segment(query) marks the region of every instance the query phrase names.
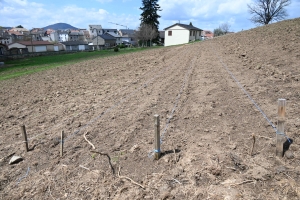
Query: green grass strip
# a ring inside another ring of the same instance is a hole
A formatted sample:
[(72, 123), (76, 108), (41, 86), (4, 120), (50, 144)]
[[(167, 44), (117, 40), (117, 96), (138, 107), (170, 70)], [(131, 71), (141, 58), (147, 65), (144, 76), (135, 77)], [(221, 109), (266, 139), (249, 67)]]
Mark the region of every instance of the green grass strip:
[(31, 74), (42, 71), (69, 64), (76, 63), (84, 61), (95, 58), (102, 58), (112, 56), (118, 56), (116, 55), (131, 53), (136, 52), (153, 49), (159, 47), (152, 47), (150, 48), (132, 48), (120, 49), (119, 52), (115, 52), (112, 50), (104, 50), (89, 52), (79, 52), (67, 54), (62, 54), (45, 56), (33, 57), (29, 57), (22, 59), (6, 61), (5, 63), (6, 67), (0, 68), (0, 81), (18, 77)]

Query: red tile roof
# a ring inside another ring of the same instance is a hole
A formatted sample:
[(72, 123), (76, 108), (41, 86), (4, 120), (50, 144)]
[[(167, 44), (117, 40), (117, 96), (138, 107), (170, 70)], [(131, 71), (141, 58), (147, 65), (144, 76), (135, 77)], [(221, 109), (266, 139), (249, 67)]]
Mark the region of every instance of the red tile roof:
[(10, 34), (21, 35), (25, 35), (21, 33), (22, 32), (14, 31), (9, 31)]
[(213, 32), (212, 32), (208, 30), (203, 30), (204, 36), (208, 38), (213, 38), (214, 36)]

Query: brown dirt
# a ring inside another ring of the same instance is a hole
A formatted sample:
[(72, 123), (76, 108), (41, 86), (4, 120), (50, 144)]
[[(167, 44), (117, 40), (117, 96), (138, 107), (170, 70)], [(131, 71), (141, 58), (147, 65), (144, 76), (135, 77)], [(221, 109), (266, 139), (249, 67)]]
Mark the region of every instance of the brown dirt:
[[(300, 57), (300, 19), (294, 19), (194, 44), (159, 49), (107, 58), (95, 59), (1, 82), (0, 95), (0, 122), (1, 126), (0, 157), (0, 199), (227, 199), (300, 199), (300, 193), (300, 143), (299, 139), (300, 85), (299, 61)], [(288, 150), (293, 158), (276, 158), (275, 153), (275, 131), (240, 88), (226, 70), (225, 65), (275, 125), (277, 118), (277, 98), (287, 98), (287, 114), (286, 133), (293, 141)], [(154, 114), (159, 114), (161, 118), (161, 134), (168, 120), (172, 116), (163, 139), (162, 148), (163, 155), (157, 162), (147, 156), (153, 150)], [(22, 123), (26, 125), (31, 151), (25, 154), (20, 127)], [(112, 170), (107, 156), (89, 152), (93, 149), (82, 137), (88, 131), (87, 137), (95, 146), (97, 150), (108, 154), (113, 168)], [(66, 135), (63, 158), (59, 156), (59, 136), (62, 129)], [(8, 165), (12, 153), (22, 156), (24, 160), (16, 165)], [(142, 185), (144, 189), (124, 178), (118, 176), (119, 166), (121, 176), (125, 176)], [(253, 142), (252, 134), (255, 134), (256, 140), (252, 157), (250, 153)]]

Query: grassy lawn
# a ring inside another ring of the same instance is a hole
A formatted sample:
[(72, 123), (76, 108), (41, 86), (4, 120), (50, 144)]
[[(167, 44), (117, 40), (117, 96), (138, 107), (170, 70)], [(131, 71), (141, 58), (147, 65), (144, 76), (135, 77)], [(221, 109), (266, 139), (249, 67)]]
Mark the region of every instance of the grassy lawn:
[(65, 65), (79, 62), (90, 59), (97, 58), (112, 56), (123, 54), (136, 52), (145, 50), (149, 50), (155, 48), (160, 48), (158, 47), (146, 48), (133, 48), (119, 49), (119, 52), (115, 52), (112, 50), (104, 50), (89, 52), (78, 52), (74, 53), (57, 55), (45, 56), (33, 57), (29, 57), (22, 59), (17, 60), (5, 61), (5, 67), (0, 68), (0, 81), (9, 79), (17, 77), (24, 75), (30, 74)]

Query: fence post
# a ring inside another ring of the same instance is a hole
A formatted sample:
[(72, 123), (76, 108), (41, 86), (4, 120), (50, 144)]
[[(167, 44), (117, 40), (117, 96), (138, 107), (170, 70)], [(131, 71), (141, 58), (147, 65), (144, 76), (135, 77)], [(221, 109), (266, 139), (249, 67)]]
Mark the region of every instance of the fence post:
[(278, 121), (277, 125), (276, 140), (276, 156), (281, 157), (283, 157), (283, 153), (284, 149), (283, 150), (283, 145), (286, 140), (284, 130), (284, 126), (286, 118), (286, 99), (278, 99)]
[(24, 142), (25, 146), (24, 144), (25, 150), (27, 153), (29, 151), (28, 144), (27, 135), (25, 125), (22, 125), (21, 128), (22, 133), (24, 137)]
[(154, 115), (155, 127), (155, 139), (154, 143), (155, 147), (154, 152), (155, 150), (154, 156), (155, 154), (155, 160), (158, 160), (160, 157), (161, 152), (160, 149), (160, 122), (159, 115)]
[(60, 148), (61, 146), (60, 151), (60, 156), (62, 157), (63, 156), (63, 152), (64, 138), (64, 131), (61, 131), (61, 144)]

